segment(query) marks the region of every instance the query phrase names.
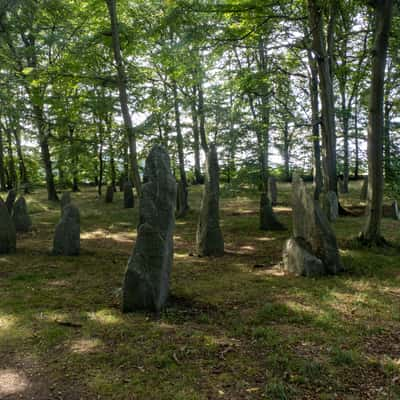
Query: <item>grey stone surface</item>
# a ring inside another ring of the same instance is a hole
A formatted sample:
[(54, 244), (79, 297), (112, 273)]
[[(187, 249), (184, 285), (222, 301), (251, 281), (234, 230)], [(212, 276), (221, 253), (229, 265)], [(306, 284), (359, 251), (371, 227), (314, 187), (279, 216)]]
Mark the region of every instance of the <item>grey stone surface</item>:
[(274, 176), (270, 176), (268, 180), (269, 192), (270, 199), (271, 201), (271, 205), (273, 206), (277, 205), (277, 199), (278, 195), (276, 178)]
[(283, 252), (283, 266), (285, 271), (292, 274), (309, 277), (317, 276), (325, 274), (325, 268), (323, 262), (312, 254), (309, 244), (301, 238), (291, 238), (286, 241)]
[(392, 202), (390, 210), (390, 217), (396, 220), (400, 220), (400, 217), (398, 205), (397, 201), (396, 200)]
[(17, 192), (15, 189), (11, 189), (8, 193), (6, 200), (6, 206), (8, 211), (11, 216), (13, 208), (17, 196)]
[(325, 214), (330, 222), (335, 222), (339, 215), (339, 206), (338, 199), (336, 193), (332, 191), (328, 191), (327, 193), (323, 193), (321, 197), (322, 205), (323, 211), (324, 209)]
[(70, 192), (63, 192), (62, 196), (61, 197), (60, 203), (61, 215), (63, 214), (63, 211), (66, 206), (71, 203), (71, 196)]
[(217, 151), (215, 145), (210, 145), (206, 159), (205, 182), (196, 237), (197, 247), (197, 251), (200, 256), (222, 256), (224, 253), (224, 242), (222, 232), (220, 227), (219, 210), (219, 171)]
[(293, 234), (294, 238), (301, 238), (308, 244), (311, 254), (321, 260), (325, 268), (326, 273), (331, 274), (336, 274), (344, 269), (339, 253), (335, 234), (327, 218), (321, 208), (318, 202), (313, 199), (307, 191), (304, 183), (299, 176), (294, 176), (292, 192), (293, 200)]
[(143, 309), (158, 312), (163, 308), (168, 296), (170, 275), (173, 262), (173, 236), (175, 225), (176, 182), (171, 172), (170, 161), (167, 151), (161, 145), (157, 145), (152, 148), (146, 161), (141, 197), (139, 204), (140, 219), (137, 238), (132, 254), (129, 260), (123, 283), (122, 300), (122, 311), (127, 312)]
[(368, 178), (366, 175), (363, 180), (362, 188), (361, 189), (360, 198), (362, 201), (366, 201), (368, 196)]
[(63, 214), (60, 221), (56, 227), (53, 244), (53, 254), (58, 255), (72, 256), (79, 255), (80, 251), (80, 215), (79, 210), (74, 204), (69, 204), (63, 209)]
[(124, 185), (124, 196), (123, 194), (124, 202), (124, 208), (133, 208), (134, 206), (134, 199), (133, 188), (131, 182), (127, 181)]
[(0, 196), (0, 254), (5, 254), (14, 253), (16, 250), (16, 232), (14, 224), (10, 216), (9, 212), (5, 203)]
[(112, 203), (113, 201), (114, 193), (114, 189), (112, 185), (108, 185), (106, 190), (105, 201), (107, 203)]
[(285, 230), (284, 225), (279, 222), (273, 211), (271, 203), (266, 193), (261, 193), (260, 202), (260, 230)]
[(15, 228), (17, 232), (29, 232), (32, 227), (32, 222), (28, 212), (28, 210), (25, 198), (21, 195), (14, 204), (13, 209), (12, 219), (14, 223)]

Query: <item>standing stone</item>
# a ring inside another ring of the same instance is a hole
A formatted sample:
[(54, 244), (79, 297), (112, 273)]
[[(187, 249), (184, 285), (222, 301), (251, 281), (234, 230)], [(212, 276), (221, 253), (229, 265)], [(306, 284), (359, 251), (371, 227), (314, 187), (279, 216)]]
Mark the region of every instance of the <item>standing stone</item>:
[(11, 218), (6, 205), (0, 196), (0, 254), (5, 254), (14, 253), (16, 250), (16, 232), (14, 224)]
[(53, 254), (56, 255), (72, 256), (79, 255), (80, 251), (80, 215), (79, 210), (74, 204), (69, 204), (64, 208), (61, 220), (56, 227), (53, 245)]
[[(296, 271), (298, 275), (336, 274), (344, 269), (339, 253), (335, 234), (330, 225), (328, 220), (317, 201), (316, 201), (307, 193), (305, 184), (297, 175), (293, 180), (293, 230), (294, 238), (290, 239), (286, 242), (284, 250), (284, 269), (290, 272)], [(322, 262), (318, 264), (315, 259), (308, 255), (315, 257)]]
[(364, 177), (363, 183), (362, 185), (360, 197), (361, 201), (366, 201), (368, 196), (368, 176)]
[(175, 225), (176, 182), (171, 172), (169, 155), (161, 145), (155, 145), (150, 152), (145, 164), (144, 179), (139, 207), (140, 221), (136, 243), (132, 254), (129, 260), (123, 283), (122, 307), (123, 313), (141, 309), (159, 312), (165, 304), (169, 291), (169, 282), (173, 259), (173, 236)]
[(395, 199), (391, 205), (390, 209), (390, 213), (389, 217), (396, 220), (400, 220), (400, 217), (398, 205), (397, 201)]
[(32, 222), (30, 217), (28, 211), (27, 205), (24, 197), (21, 195), (15, 203), (14, 202), (12, 219), (14, 223), (15, 228), (17, 232), (29, 232), (32, 226)]
[(17, 195), (17, 193), (15, 189), (11, 189), (8, 193), (6, 200), (6, 206), (8, 211), (11, 216), (13, 208)]
[(113, 203), (114, 189), (112, 185), (108, 185), (107, 188), (105, 198), (105, 203)]
[(269, 193), (271, 201), (271, 205), (274, 206), (278, 205), (277, 204), (277, 186), (276, 179), (274, 176), (270, 176), (268, 180), (269, 189)]
[(176, 203), (177, 207), (177, 217), (184, 217), (189, 209), (188, 204), (187, 198), (188, 198), (187, 188), (183, 185), (182, 181), (178, 181), (177, 188), (177, 199)]
[(71, 196), (70, 192), (63, 192), (60, 202), (61, 214), (62, 216), (63, 212), (63, 211), (66, 206), (71, 203)]
[(134, 206), (134, 197), (132, 185), (130, 181), (126, 181), (124, 185), (124, 208), (133, 208)]
[(328, 192), (323, 194), (322, 197), (322, 207), (329, 221), (332, 222), (336, 221), (339, 215), (339, 206), (338, 199), (336, 193), (332, 191), (328, 191)]
[(219, 217), (219, 171), (217, 151), (215, 145), (211, 145), (207, 154), (206, 161), (205, 184), (203, 194), (200, 213), (197, 230), (197, 235), (196, 239), (197, 243), (197, 251), (200, 256), (222, 256), (224, 253), (224, 242), (222, 233), (220, 228)]
[(260, 229), (268, 231), (269, 230), (284, 230), (286, 229), (283, 224), (280, 223), (276, 217), (273, 211), (271, 203), (266, 193), (261, 193), (260, 202)]

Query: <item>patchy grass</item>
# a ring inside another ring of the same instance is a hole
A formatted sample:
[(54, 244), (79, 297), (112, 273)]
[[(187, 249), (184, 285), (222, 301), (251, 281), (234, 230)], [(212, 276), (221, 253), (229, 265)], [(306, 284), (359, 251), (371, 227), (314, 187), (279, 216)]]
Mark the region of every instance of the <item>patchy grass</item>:
[[(400, 255), (398, 249), (362, 249), (352, 240), (364, 224), (363, 216), (341, 218), (334, 224), (347, 272), (337, 277), (310, 279), (283, 276), (279, 266), (283, 243), (290, 231), (274, 233), (258, 231), (258, 197), (250, 192), (237, 193), (226, 189), (221, 202), (221, 215), (227, 253), (223, 258), (201, 258), (194, 256), (196, 223), (201, 187), (192, 187), (190, 194), (192, 210), (186, 218), (177, 221), (175, 240), (175, 262), (172, 275), (170, 303), (159, 319), (144, 313), (122, 314), (119, 310), (119, 290), (127, 261), (136, 237), (137, 210), (123, 210), (121, 193), (117, 193), (114, 204), (105, 204), (90, 187), (72, 196), (81, 209), (82, 232), (82, 254), (78, 257), (54, 257), (49, 254), (55, 225), (59, 218), (59, 206), (46, 201), (44, 192), (40, 190), (27, 198), (35, 230), (19, 236), (17, 254), (0, 256), (0, 399), (144, 399), (148, 400), (265, 399), (400, 399)], [(282, 184), (279, 188), (279, 204), (275, 209), (282, 222), (290, 229), (290, 185)], [(383, 234), (396, 245), (400, 244), (400, 222), (383, 219)], [(362, 206), (358, 199), (360, 183), (356, 182), (343, 200), (345, 207)]]

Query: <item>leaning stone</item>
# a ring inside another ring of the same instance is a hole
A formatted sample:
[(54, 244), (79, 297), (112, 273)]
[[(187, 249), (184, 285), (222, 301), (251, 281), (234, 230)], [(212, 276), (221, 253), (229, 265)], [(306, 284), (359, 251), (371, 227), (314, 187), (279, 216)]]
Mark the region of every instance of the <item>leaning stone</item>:
[(63, 192), (60, 202), (61, 214), (62, 216), (63, 212), (63, 211), (66, 206), (71, 203), (71, 196), (70, 192)]
[(162, 146), (157, 145), (152, 148), (146, 161), (141, 197), (139, 205), (140, 222), (138, 228), (137, 240), (132, 254), (129, 260), (123, 283), (122, 300), (122, 311), (127, 312), (141, 309), (159, 312), (165, 304), (169, 291), (169, 282), (173, 261), (173, 237), (175, 222), (176, 182), (171, 172), (169, 154)]
[(291, 238), (286, 241), (283, 252), (283, 267), (286, 272), (299, 276), (313, 277), (313, 276), (325, 275), (325, 268), (323, 262), (315, 256), (313, 255), (309, 245), (301, 238)]
[(330, 222), (335, 222), (339, 215), (339, 208), (338, 199), (336, 193), (332, 191), (328, 191), (328, 192), (323, 194), (321, 198), (322, 202), (322, 209), (324, 210), (325, 214)]
[(360, 197), (361, 201), (366, 201), (368, 196), (368, 176), (364, 177), (362, 186), (361, 191)]
[(280, 223), (276, 217), (273, 211), (271, 203), (266, 193), (261, 193), (260, 202), (260, 229), (268, 231), (269, 230), (284, 230), (286, 229), (283, 224)]
[(14, 223), (15, 228), (17, 232), (29, 232), (32, 226), (32, 222), (30, 217), (28, 211), (27, 205), (24, 197), (20, 196), (16, 202), (14, 203), (12, 219)]
[(11, 215), (13, 209), (14, 203), (16, 199), (17, 195), (17, 193), (15, 189), (11, 189), (8, 193), (6, 200), (6, 203), (7, 209), (10, 215)]
[(211, 145), (207, 154), (206, 161), (205, 183), (202, 200), (196, 238), (197, 246), (197, 251), (200, 256), (222, 256), (224, 253), (224, 242), (219, 220), (219, 171), (217, 151), (215, 145)]
[(107, 187), (105, 199), (106, 204), (107, 203), (113, 203), (114, 189), (112, 185), (110, 185), (108, 186)]
[(188, 207), (187, 196), (188, 198), (187, 188), (183, 185), (182, 181), (178, 181), (177, 188), (177, 201), (176, 206), (177, 204), (177, 217), (184, 217), (186, 214), (189, 208)]
[(6, 205), (0, 196), (0, 254), (5, 254), (14, 253), (16, 250), (16, 230), (13, 222), (11, 218)]
[(57, 255), (72, 256), (79, 255), (80, 251), (80, 215), (79, 210), (74, 204), (69, 204), (64, 208), (61, 220), (56, 227), (53, 245), (53, 254)]
[(339, 253), (335, 234), (326, 216), (322, 210), (318, 202), (314, 200), (306, 190), (306, 186), (299, 176), (295, 176), (293, 180), (293, 233), (295, 238), (302, 238), (309, 244), (312, 254), (322, 261), (325, 267), (326, 272), (332, 274), (336, 274), (344, 269)]
[(133, 190), (131, 182), (127, 181), (124, 185), (124, 208), (133, 208), (134, 206), (134, 197)]
[(270, 176), (268, 180), (269, 189), (269, 193), (271, 201), (271, 205), (274, 206), (278, 205), (277, 204), (277, 186), (276, 179), (274, 176)]

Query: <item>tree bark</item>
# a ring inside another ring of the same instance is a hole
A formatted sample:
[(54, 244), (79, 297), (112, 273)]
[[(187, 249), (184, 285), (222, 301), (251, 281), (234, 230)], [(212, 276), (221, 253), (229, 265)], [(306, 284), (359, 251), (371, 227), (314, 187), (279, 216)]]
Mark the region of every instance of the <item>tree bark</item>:
[(393, 9), (393, 0), (375, 0), (375, 35), (372, 56), (372, 72), (369, 105), (368, 126), (368, 185), (367, 218), (366, 225), (362, 234), (362, 240), (368, 244), (380, 244), (384, 241), (381, 235), (381, 226), (383, 195), (383, 167), (382, 163), (383, 153), (384, 122), (383, 118), (384, 84), (386, 60)]
[(16, 129), (14, 129), (14, 135), (17, 153), (18, 157), (19, 165), (19, 172), (21, 183), (25, 185), (29, 183), (28, 178), (25, 162), (22, 150), (20, 133), (20, 129), (19, 127)]
[(336, 155), (336, 134), (335, 127), (333, 86), (331, 77), (332, 71), (330, 59), (326, 50), (322, 13), (322, 3), (318, 0), (309, 0), (308, 3), (310, 29), (312, 33), (312, 46), (313, 54), (316, 58), (318, 67), (321, 106), (322, 124), (321, 128), (322, 138), (322, 151), (323, 163), (324, 185), (324, 190), (337, 192)]
[(136, 136), (133, 127), (128, 105), (127, 84), (127, 79), (124, 66), (122, 60), (119, 36), (118, 21), (117, 17), (116, 0), (105, 0), (108, 7), (111, 25), (112, 39), (112, 43), (118, 78), (119, 95), (122, 114), (127, 134), (130, 152), (130, 159), (134, 185), (139, 196), (141, 192), (141, 183), (137, 158)]
[(195, 183), (198, 184), (202, 183), (201, 169), (200, 162), (200, 138), (199, 129), (198, 116), (196, 100), (197, 96), (197, 89), (195, 85), (193, 88), (193, 98), (191, 102), (191, 108), (192, 126), (194, 141), (194, 163)]
[(6, 191), (6, 178), (4, 160), (4, 155), (3, 138), (2, 131), (0, 128), (0, 191)]

